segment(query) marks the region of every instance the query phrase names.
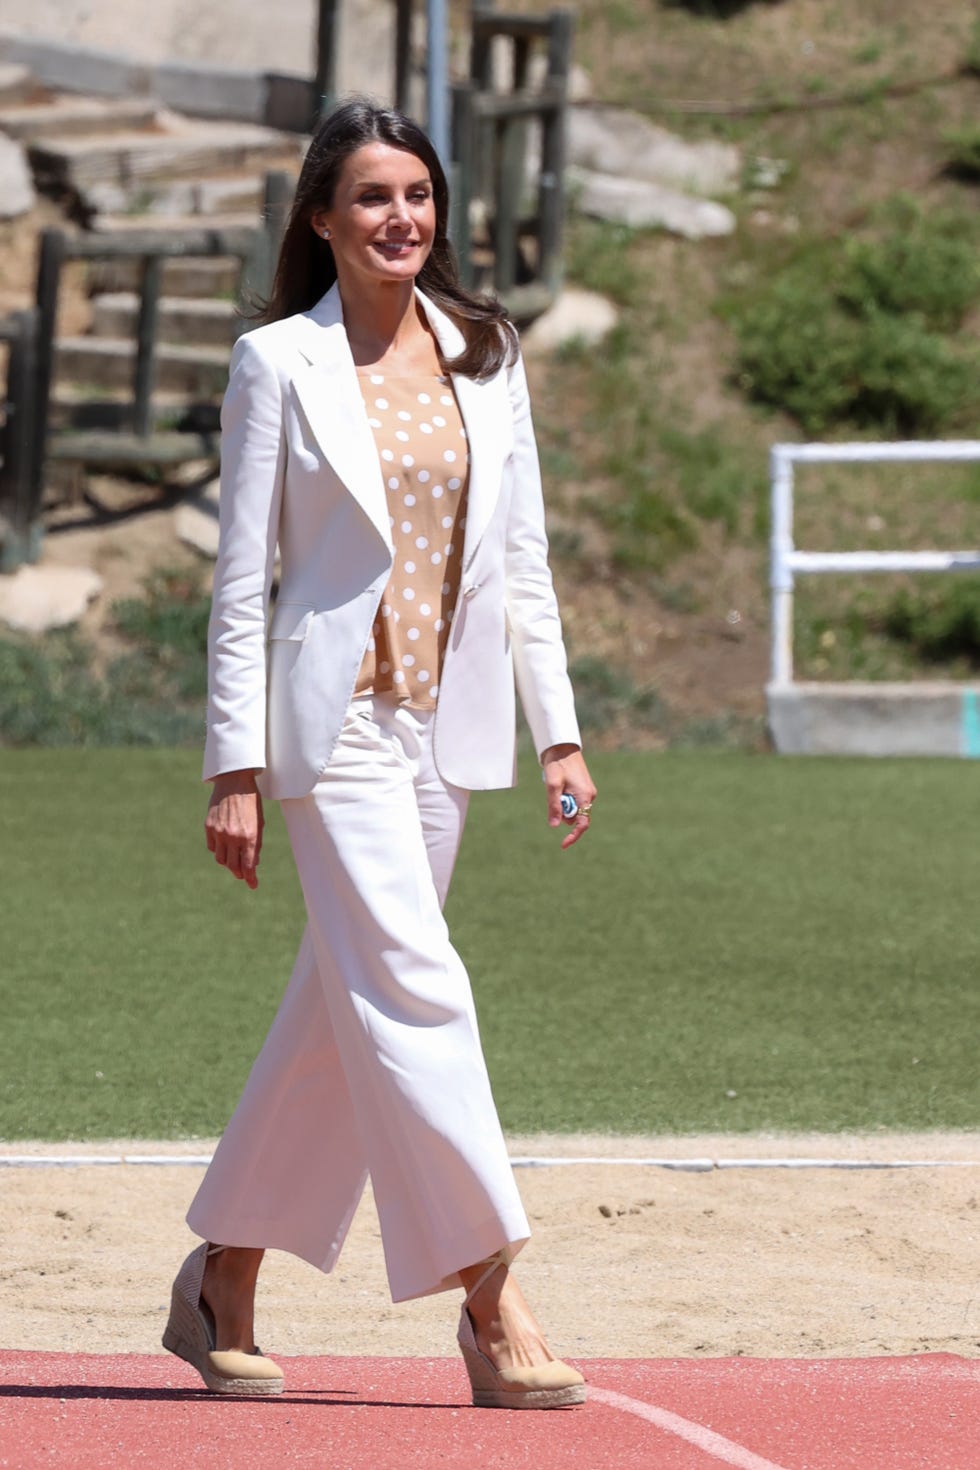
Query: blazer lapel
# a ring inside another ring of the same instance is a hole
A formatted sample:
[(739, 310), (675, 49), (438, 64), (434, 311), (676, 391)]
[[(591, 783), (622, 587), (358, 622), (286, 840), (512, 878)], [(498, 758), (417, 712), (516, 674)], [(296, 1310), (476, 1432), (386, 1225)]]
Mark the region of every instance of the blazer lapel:
[(370, 427), (344, 325), (339, 293), (336, 284), (302, 320), (304, 331), (299, 344), (301, 363), (293, 377), (293, 388), (320, 448), (339, 478), (368, 517), (388, 550), (392, 550), (388, 507), (375, 439)]
[[(504, 459), (511, 446), (510, 438), (503, 430), (501, 414), (508, 411), (509, 403), (499, 376), (481, 383), (457, 373), (451, 374), (453, 386), (466, 432), (469, 450), (469, 477), (463, 557), (464, 570), (470, 565), (496, 506), (500, 491)], [(462, 351), (464, 342), (461, 332), (447, 316), (421, 293), (416, 291), (445, 358), (450, 360)]]
[[(388, 504), (376, 444), (368, 420), (344, 326), (340, 295), (336, 283), (313, 309), (301, 317), (303, 331), (299, 343), (301, 365), (293, 377), (294, 390), (322, 452), (377, 531), (387, 549), (392, 552)], [(458, 374), (450, 375), (466, 432), (469, 450), (469, 483), (463, 563), (468, 568), (493, 514), (500, 492), (504, 459), (512, 444), (504, 430), (509, 404), (501, 375), (482, 383)], [(446, 360), (457, 356), (465, 344), (461, 333), (449, 317), (417, 290), (417, 295)]]

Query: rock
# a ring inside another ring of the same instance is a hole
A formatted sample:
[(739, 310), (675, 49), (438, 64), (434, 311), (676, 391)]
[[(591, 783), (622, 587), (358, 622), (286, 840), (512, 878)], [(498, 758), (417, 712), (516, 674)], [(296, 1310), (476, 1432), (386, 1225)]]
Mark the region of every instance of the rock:
[(692, 143), (656, 125), (640, 114), (611, 106), (580, 106), (569, 109), (568, 130), (568, 163), (595, 172), (665, 184), (701, 196), (731, 193), (738, 188), (741, 175), (741, 156), (736, 146), (712, 141)]
[(33, 206), (36, 198), (31, 172), (24, 149), (15, 141), (0, 132), (0, 218), (11, 219), (28, 212)]
[[(177, 508), (174, 514), (176, 535), (187, 545), (213, 561), (217, 556), (218, 548), (219, 524), (220, 480), (215, 478), (196, 494), (188, 496)], [(279, 567), (279, 553), (277, 547), (275, 565)]]
[(551, 307), (522, 334), (522, 348), (526, 355), (538, 355), (554, 351), (565, 343), (576, 340), (592, 345), (599, 343), (618, 322), (617, 310), (608, 299), (596, 293), (566, 287), (559, 295)]
[(187, 497), (175, 510), (175, 530), (181, 541), (212, 560), (217, 557), (219, 524), (219, 482), (216, 478), (195, 495)]
[(31, 633), (39, 633), (73, 624), (81, 618), (89, 602), (102, 593), (103, 581), (91, 568), (52, 566), (22, 566), (13, 574), (0, 577), (0, 620), (14, 630)]
[(0, 68), (0, 104), (20, 103), (29, 97), (35, 85), (33, 76), (26, 66), (13, 63), (1, 63)]
[(736, 227), (735, 215), (725, 206), (712, 201), (694, 198), (675, 189), (642, 180), (623, 178), (578, 168), (568, 172), (576, 207), (583, 213), (637, 228), (661, 227), (691, 240), (731, 235)]

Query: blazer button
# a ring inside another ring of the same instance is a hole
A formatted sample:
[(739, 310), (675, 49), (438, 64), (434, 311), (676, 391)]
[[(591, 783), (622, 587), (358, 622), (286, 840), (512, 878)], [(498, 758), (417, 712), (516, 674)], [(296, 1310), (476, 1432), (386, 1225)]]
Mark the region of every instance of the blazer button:
[(463, 589), (463, 595), (465, 599), (470, 599), (475, 596), (478, 590), (477, 586), (470, 584)]

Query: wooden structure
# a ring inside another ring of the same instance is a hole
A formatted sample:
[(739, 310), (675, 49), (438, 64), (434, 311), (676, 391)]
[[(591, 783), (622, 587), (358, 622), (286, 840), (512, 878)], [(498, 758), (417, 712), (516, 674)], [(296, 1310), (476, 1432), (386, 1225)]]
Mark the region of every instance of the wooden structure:
[[(560, 284), (562, 231), (564, 214), (565, 120), (573, 34), (573, 14), (561, 8), (536, 16), (497, 12), (493, 0), (470, 0), (471, 55), (469, 80), (451, 87), (452, 121), (451, 161), (453, 212), (451, 229), (465, 284), (491, 290), (503, 298), (516, 320), (530, 320), (549, 306)], [(337, 30), (341, 0), (319, 0), (316, 81), (317, 111), (329, 109), (336, 97)], [(411, 30), (415, 0), (395, 0), (395, 106), (411, 115)], [(537, 177), (529, 181), (526, 176), (529, 138), (538, 130)], [(509, 83), (504, 86), (494, 72), (501, 45), (510, 51)], [(545, 51), (544, 79), (532, 86), (531, 63), (535, 48)], [(473, 222), (477, 217), (481, 223), (474, 239)]]
[[(0, 436), (0, 571), (37, 557), (45, 464), (54, 459), (128, 468), (168, 464), (217, 455), (218, 428), (216, 407), (189, 402), (173, 427), (159, 431), (153, 402), (163, 264), (172, 257), (228, 256), (240, 258), (249, 285), (257, 295), (267, 294), (293, 187), (288, 174), (268, 174), (261, 224), (210, 229), (205, 222), (180, 234), (157, 229), (83, 233), (49, 230), (42, 234), (35, 309), (0, 321), (0, 341), (9, 347), (8, 393)], [(550, 305), (560, 284), (564, 189), (564, 137), (573, 17), (563, 9), (541, 16), (497, 13), (491, 0), (472, 0), (470, 77), (452, 88), (452, 231), (464, 284), (499, 295), (517, 322), (530, 321)], [(87, 404), (67, 427), (52, 428), (51, 406), (59, 290), (64, 265), (71, 260), (103, 261), (130, 259), (142, 264), (130, 396), (123, 402)], [(335, 95), (335, 36), (340, 0), (320, 0), (316, 91), (319, 102)], [(410, 111), (410, 32), (414, 0), (396, 0), (396, 102)], [(543, 75), (531, 82), (534, 49), (545, 51)], [(502, 49), (510, 55), (506, 79), (499, 75), (496, 59)], [(537, 171), (529, 178), (528, 159), (534, 159)]]
[[(457, 229), (455, 237), (464, 282), (482, 289), (491, 288), (504, 300), (515, 320), (530, 320), (548, 307), (560, 286), (564, 211), (565, 123), (573, 28), (571, 12), (557, 9), (542, 17), (495, 13), (490, 0), (475, 0), (472, 16), (471, 79), (454, 88), (454, 176)], [(510, 46), (510, 86), (504, 90), (494, 84), (494, 46), (501, 39)], [(475, 201), (480, 201), (486, 220), (487, 239), (482, 264), (469, 228)], [(532, 88), (530, 69), (534, 45), (544, 46), (546, 59), (543, 81)], [(536, 179), (527, 178), (529, 133), (536, 127), (539, 133)]]
[[(188, 403), (177, 427), (158, 431), (153, 398), (163, 264), (169, 258), (238, 257), (249, 288), (260, 296), (267, 293), (293, 186), (289, 175), (277, 172), (267, 175), (262, 223), (256, 227), (200, 227), (177, 234), (153, 229), (112, 233), (74, 233), (48, 228), (41, 235), (35, 308), (0, 321), (0, 339), (10, 342), (5, 422), (0, 437), (0, 570), (10, 570), (37, 555), (45, 466), (52, 461), (73, 461), (119, 467), (177, 464), (191, 459), (218, 457), (217, 408)], [(91, 420), (96, 409), (102, 426), (51, 428), (51, 410), (59, 294), (63, 268), (71, 260), (98, 262), (128, 260), (141, 263), (135, 356), (128, 400), (84, 405), (84, 417)]]
[(33, 427), (30, 415), (36, 371), (38, 316), (34, 308), (12, 313), (0, 322), (0, 341), (7, 346), (7, 385), (0, 434), (0, 572), (12, 571), (23, 562), (35, 560), (40, 536), (38, 522), (39, 498), (35, 496), (32, 473)]

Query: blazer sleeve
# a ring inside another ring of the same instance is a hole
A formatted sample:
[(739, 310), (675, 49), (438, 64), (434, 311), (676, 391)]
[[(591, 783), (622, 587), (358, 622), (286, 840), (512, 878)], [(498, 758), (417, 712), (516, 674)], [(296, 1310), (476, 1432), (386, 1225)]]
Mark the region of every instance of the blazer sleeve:
[(266, 762), (266, 622), (275, 557), (286, 457), (281, 386), (276, 368), (249, 334), (239, 339), (232, 354), (229, 382), (222, 408), (219, 544), (208, 638), (208, 707), (203, 779), (238, 769), (262, 769)]
[(519, 354), (508, 373), (514, 440), (512, 468), (513, 483), (506, 537), (505, 594), (517, 686), (538, 756), (549, 746), (567, 743), (581, 745), (556, 596), (547, 559), (548, 549), (541, 478), (524, 366)]

